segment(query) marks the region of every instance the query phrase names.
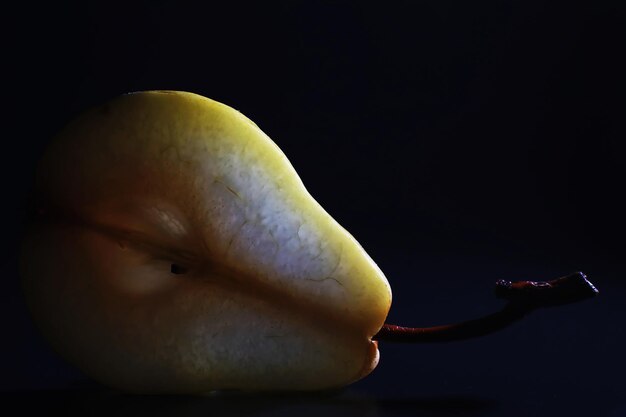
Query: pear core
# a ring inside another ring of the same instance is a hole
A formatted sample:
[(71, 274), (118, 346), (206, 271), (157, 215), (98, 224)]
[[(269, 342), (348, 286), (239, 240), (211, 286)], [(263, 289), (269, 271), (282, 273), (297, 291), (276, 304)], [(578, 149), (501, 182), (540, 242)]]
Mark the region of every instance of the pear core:
[(219, 389), (264, 390), (319, 390), (345, 386), (367, 375), (378, 364), (378, 346), (371, 339), (383, 325), (391, 303), (391, 290), (384, 275), (355, 239), (312, 198), (282, 151), (252, 122), (233, 108), (193, 93), (170, 91), (149, 91), (123, 95), (76, 118), (53, 140), (40, 163), (34, 193), (42, 218), (35, 218), (24, 236), (21, 263), (23, 286), (34, 320), (55, 350), (94, 379), (122, 390), (143, 393), (204, 393)]

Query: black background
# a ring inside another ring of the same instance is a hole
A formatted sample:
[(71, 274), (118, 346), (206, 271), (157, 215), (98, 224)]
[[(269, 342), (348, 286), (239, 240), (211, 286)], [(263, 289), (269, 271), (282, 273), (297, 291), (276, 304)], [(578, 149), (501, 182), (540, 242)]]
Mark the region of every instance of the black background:
[[(255, 3), (199, 2), (72, 3), (24, 4), (3, 11), (4, 198), (6, 241), (2, 294), (1, 396), (29, 407), (57, 408), (88, 414), (120, 412), (183, 415), (553, 415), (626, 416), (625, 352), (626, 284), (624, 181), (626, 177), (625, 7), (616, 2), (466, 1), (365, 2), (299, 1)], [(81, 110), (126, 92), (151, 89), (189, 90), (231, 105), (253, 119), (286, 153), (314, 197), (356, 237), (385, 272), (395, 293), (389, 322), (411, 325), (431, 325), (471, 318), (494, 311), (503, 305), (491, 295), (496, 279), (550, 279), (577, 270), (585, 271), (602, 293), (597, 299), (538, 313), (493, 336), (451, 344), (414, 346), (381, 344), (381, 364), (370, 376), (339, 393), (298, 397), (145, 398), (124, 396), (92, 383), (50, 351), (31, 323), (21, 297), (16, 263), (20, 228), (33, 169), (49, 138)]]

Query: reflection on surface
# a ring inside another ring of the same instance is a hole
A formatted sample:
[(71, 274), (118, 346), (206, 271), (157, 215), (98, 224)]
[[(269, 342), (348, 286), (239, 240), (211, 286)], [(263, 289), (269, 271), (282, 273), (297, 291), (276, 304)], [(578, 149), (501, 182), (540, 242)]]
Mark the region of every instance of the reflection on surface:
[(10, 402), (19, 406), (22, 411), (44, 411), (48, 414), (57, 412), (81, 415), (186, 416), (324, 416), (395, 416), (410, 415), (431, 416), (463, 415), (465, 416), (490, 414), (496, 405), (495, 401), (474, 398), (454, 397), (420, 398), (374, 398), (358, 391), (349, 390), (307, 394), (276, 394), (266, 395), (231, 392), (217, 392), (203, 397), (185, 396), (145, 396), (124, 394), (97, 386), (89, 385), (70, 390), (46, 390), (7, 392), (0, 394), (4, 403)]

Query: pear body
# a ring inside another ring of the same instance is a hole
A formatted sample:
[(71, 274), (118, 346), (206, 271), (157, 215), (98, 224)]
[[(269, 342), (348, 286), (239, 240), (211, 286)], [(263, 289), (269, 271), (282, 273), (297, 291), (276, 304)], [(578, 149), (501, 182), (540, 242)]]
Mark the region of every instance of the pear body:
[(378, 350), (371, 338), (381, 327), (391, 304), (391, 291), (383, 274), (359, 244), (309, 194), (284, 154), (254, 123), (230, 107), (193, 93), (155, 91), (126, 94), (79, 116), (56, 137), (42, 159), (34, 191), (44, 216), (35, 220), (24, 237), (21, 264), (24, 290), (34, 319), (55, 350), (99, 382), (128, 391), (146, 393), (203, 393), (218, 389), (265, 390), (317, 390), (344, 386), (367, 375), (378, 363)]

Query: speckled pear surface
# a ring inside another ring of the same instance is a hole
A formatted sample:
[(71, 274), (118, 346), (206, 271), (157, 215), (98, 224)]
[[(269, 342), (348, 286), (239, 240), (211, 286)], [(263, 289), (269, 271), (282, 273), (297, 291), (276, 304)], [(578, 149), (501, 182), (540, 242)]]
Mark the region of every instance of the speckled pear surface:
[(285, 155), (253, 122), (228, 106), (191, 93), (158, 91), (127, 94), (80, 116), (61, 132), (43, 156), (34, 193), (45, 209), (63, 215), (35, 223), (25, 236), (21, 260), (24, 289), (35, 320), (55, 349), (97, 381), (132, 392), (165, 393), (202, 393), (217, 389), (267, 390), (315, 390), (343, 386), (366, 376), (378, 363), (378, 350), (371, 338), (384, 323), (391, 301), (391, 291), (383, 274), (353, 237), (328, 215), (307, 191)]

